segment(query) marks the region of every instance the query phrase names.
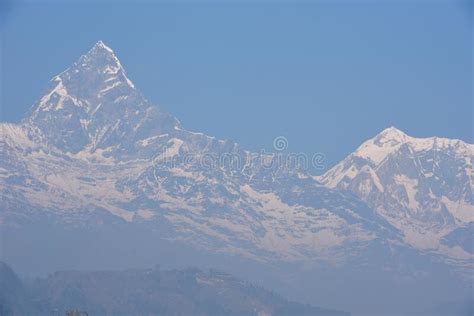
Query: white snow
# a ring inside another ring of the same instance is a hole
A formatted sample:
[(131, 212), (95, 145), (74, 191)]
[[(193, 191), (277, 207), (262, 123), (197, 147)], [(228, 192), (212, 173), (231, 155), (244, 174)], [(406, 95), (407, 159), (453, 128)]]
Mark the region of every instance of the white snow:
[(446, 207), (451, 214), (461, 223), (466, 223), (473, 222), (474, 220), (474, 205), (467, 203), (469, 202), (461, 201), (455, 202), (444, 196), (441, 199), (441, 201)]
[(124, 100), (128, 99), (128, 96), (127, 95), (123, 95), (118, 97), (112, 102), (117, 103)]
[(103, 73), (108, 74), (117, 74), (120, 70), (121, 68), (118, 66), (114, 66), (116, 67), (108, 65), (103, 71)]
[(372, 179), (376, 187), (380, 192), (384, 192), (384, 188), (380, 181), (380, 180), (378, 176), (375, 171), (371, 168), (367, 166)]
[(163, 137), (167, 137), (169, 135), (167, 134), (161, 134), (163, 135), (158, 135), (149, 137), (138, 141), (137, 142), (140, 146), (144, 147), (148, 146), (153, 143), (158, 139)]
[[(442, 244), (441, 239), (456, 227), (474, 221), (474, 208), (469, 195), (461, 197), (455, 202), (444, 196), (436, 196), (431, 189), (429, 181), (443, 181), (437, 172), (437, 168), (441, 168), (436, 153), (443, 151), (452, 155), (460, 164), (459, 173), (473, 188), (472, 159), (474, 155), (474, 145), (466, 143), (460, 140), (435, 137), (423, 138), (417, 138), (409, 136), (395, 128), (388, 128), (375, 137), (366, 141), (354, 152), (323, 175), (315, 178), (322, 183), (330, 188), (341, 187), (344, 179), (366, 179), (359, 182), (359, 187), (354, 189), (356, 194), (371, 205), (369, 195), (374, 185), (378, 190), (380, 199), (394, 199), (398, 205), (384, 204), (376, 204), (374, 207), (378, 213), (403, 232), (405, 241), (417, 249), (432, 251), (441, 255), (456, 258), (465, 258), (470, 256), (461, 249), (450, 248)], [(406, 158), (419, 168), (419, 173), (407, 175), (403, 173), (403, 165), (399, 171), (391, 174), (384, 164), (391, 155), (398, 154), (401, 146), (405, 146), (408, 151)], [(456, 224), (452, 224), (445, 214), (439, 213), (443, 205), (456, 220)], [(419, 196), (419, 185), (428, 185), (429, 190), (425, 196)], [(384, 182), (389, 176), (393, 182), (382, 183), (378, 174), (384, 171)], [(434, 159), (423, 156), (426, 151), (430, 151), (435, 155)], [(420, 165), (420, 157), (424, 157), (428, 166)], [(370, 178), (358, 178), (362, 173), (369, 174)], [(426, 170), (430, 164), (435, 165), (434, 169)], [(431, 217), (430, 212), (439, 212)], [(365, 163), (358, 158), (365, 159)]]
[(155, 214), (152, 211), (143, 209), (139, 209), (137, 212), (137, 215), (143, 218), (148, 220), (154, 217)]
[(404, 144), (407, 144), (411, 150), (415, 153), (433, 149), (440, 149), (455, 148), (459, 153), (474, 156), (474, 145), (466, 143), (460, 140), (435, 137), (425, 138), (417, 138), (409, 136), (394, 128), (390, 128), (385, 130), (375, 137), (365, 142), (355, 151), (354, 155), (370, 160), (377, 167), (386, 157), (395, 152)]
[[(302, 247), (318, 254), (319, 257), (324, 257), (327, 251), (341, 244), (346, 240), (347, 236), (338, 232), (344, 227), (350, 231), (352, 240), (370, 240), (372, 237), (355, 225), (349, 225), (342, 219), (330, 211), (325, 209), (315, 209), (299, 205), (289, 205), (285, 203), (275, 194), (271, 192), (258, 192), (249, 185), (244, 185), (240, 187), (240, 191), (246, 195), (253, 201), (251, 205), (256, 205), (256, 210), (265, 214), (266, 219), (259, 222), (266, 228), (266, 233), (261, 243), (263, 248), (270, 249), (295, 257), (301, 256), (296, 250), (298, 247)], [(328, 260), (333, 260), (332, 256), (328, 254)]]
[(386, 157), (394, 152), (399, 148), (401, 144), (384, 143), (384, 144), (380, 146), (374, 144), (372, 140), (370, 140), (361, 145), (354, 154), (356, 156), (369, 160), (375, 166), (379, 165)]
[(155, 157), (153, 159), (153, 164), (156, 168), (158, 166), (163, 162), (169, 162), (171, 158), (179, 154), (179, 151), (183, 143), (182, 139), (173, 138), (168, 141), (168, 147), (161, 153)]
[(316, 179), (328, 187), (332, 188), (336, 188), (343, 179), (346, 178), (351, 180), (355, 178), (360, 171), (353, 165), (346, 169), (344, 169), (344, 161), (338, 164), (322, 176), (316, 177)]
[(406, 205), (409, 208), (416, 211), (418, 209), (419, 205), (418, 201), (416, 199), (416, 195), (418, 191), (417, 188), (418, 184), (418, 180), (416, 179), (412, 179), (408, 177), (405, 175), (396, 175), (394, 179), (397, 184), (403, 187), (407, 195), (408, 201)]
[(88, 125), (92, 122), (90, 121), (92, 120), (80, 119), (80, 123), (83, 128), (86, 129), (87, 129)]
[(55, 110), (59, 110), (64, 108), (64, 100), (71, 99), (76, 106), (79, 102), (74, 98), (68, 95), (68, 92), (62, 81), (59, 77), (55, 77), (55, 81), (57, 81), (57, 85), (47, 94), (41, 98), (38, 108), (45, 112), (50, 111), (52, 108), (53, 104), (48, 104), (54, 94), (60, 97), (56, 104)]
[(131, 80), (124, 74), (124, 77), (127, 83), (131, 88), (135, 88), (135, 86)]
[(16, 147), (20, 146), (22, 149), (26, 148), (37, 147), (38, 145), (33, 142), (28, 136), (26, 129), (20, 125), (8, 123), (0, 123), (0, 142), (5, 141), (10, 147)]
[(117, 81), (115, 82), (111, 85), (106, 87), (99, 91), (98, 96), (99, 97), (103, 96), (105, 94), (109, 91), (118, 86), (121, 84), (121, 81)]
[(99, 40), (96, 44), (95, 46), (102, 48), (106, 50), (112, 54), (114, 54), (113, 50), (109, 47), (101, 40)]

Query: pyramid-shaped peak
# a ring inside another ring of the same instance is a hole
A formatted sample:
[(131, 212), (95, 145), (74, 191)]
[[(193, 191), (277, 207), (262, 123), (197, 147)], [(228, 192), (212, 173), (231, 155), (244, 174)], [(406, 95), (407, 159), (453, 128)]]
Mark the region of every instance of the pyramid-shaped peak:
[(96, 87), (100, 89), (100, 83), (106, 84), (107, 82), (111, 83), (111, 80), (117, 80), (122, 81), (131, 88), (135, 88), (133, 84), (127, 77), (124, 68), (112, 49), (101, 40), (99, 40), (86, 54), (82, 55), (76, 63), (64, 73), (60, 74), (61, 79), (66, 79), (62, 77), (69, 77), (64, 81), (69, 81), (75, 78), (81, 77), (88, 78), (88, 81), (93, 81)]
[[(90, 111), (99, 104), (103, 105), (108, 102), (112, 103), (121, 97), (124, 100), (130, 98), (137, 97), (138, 92), (135, 88), (134, 84), (129, 80), (120, 62), (111, 49), (102, 41), (98, 41), (87, 53), (83, 55), (70, 67), (53, 78), (45, 95), (41, 98), (33, 111), (32, 117), (33, 121), (41, 112), (48, 112), (51, 110), (66, 111), (70, 114), (71, 109), (77, 110), (83, 108), (86, 112)], [(141, 102), (143, 98), (139, 97), (140, 101)]]
[(114, 53), (114, 51), (101, 40), (99, 40), (86, 54), (82, 56), (83, 58), (81, 59), (94, 60), (105, 60), (113, 63), (120, 64), (119, 60), (118, 59)]

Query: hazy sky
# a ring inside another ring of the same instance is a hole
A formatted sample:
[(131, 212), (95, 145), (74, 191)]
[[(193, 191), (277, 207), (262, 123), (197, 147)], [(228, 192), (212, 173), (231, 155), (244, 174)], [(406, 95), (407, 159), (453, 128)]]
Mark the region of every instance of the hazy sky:
[(472, 48), (473, 38), (472, 10), (467, 1), (392, 1), (383, 3), (368, 1), (306, 2), (234, 1), (231, 5), (200, 1), (175, 3), (130, 2), (93, 4), (89, 2), (38, 2), (27, 4), (8, 0), (0, 5), (1, 53), (1, 121), (17, 122), (44, 92), (50, 79), (70, 65), (100, 39), (113, 48), (132, 80), (148, 99), (160, 105), (178, 117), (186, 128), (222, 138), (230, 138), (251, 149), (271, 148), (273, 138), (283, 134), (289, 141), (289, 149), (293, 151), (326, 153), (329, 166), (352, 151), (364, 140), (393, 125), (414, 136), (444, 136), (473, 142)]

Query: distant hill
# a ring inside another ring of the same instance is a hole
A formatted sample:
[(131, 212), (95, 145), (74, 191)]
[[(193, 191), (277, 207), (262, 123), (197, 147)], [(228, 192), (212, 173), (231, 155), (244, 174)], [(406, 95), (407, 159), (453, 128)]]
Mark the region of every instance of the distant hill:
[(10, 267), (4, 263), (0, 261), (0, 315), (14, 315), (26, 312), (25, 305), (26, 294), (23, 288), (22, 282)]
[(348, 315), (348, 313), (322, 309), (289, 301), (279, 295), (221, 272), (212, 270), (205, 272), (197, 269), (173, 270), (164, 271), (158, 268), (143, 270), (109, 271), (82, 272), (76, 271), (63, 271), (54, 273), (45, 278), (21, 281), (11, 268), (0, 261), (0, 315), (22, 315), (26, 314), (43, 315), (64, 315), (69, 311), (79, 311), (86, 312), (90, 315), (253, 315)]

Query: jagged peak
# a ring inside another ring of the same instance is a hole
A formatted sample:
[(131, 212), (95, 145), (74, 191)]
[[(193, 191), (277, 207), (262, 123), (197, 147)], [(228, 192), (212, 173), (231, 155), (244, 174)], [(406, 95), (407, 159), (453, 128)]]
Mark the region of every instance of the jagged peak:
[(83, 82), (90, 82), (94, 84), (95, 88), (103, 91), (108, 90), (113, 87), (114, 83), (117, 87), (119, 81), (135, 91), (136, 89), (134, 84), (127, 76), (124, 68), (112, 49), (100, 39), (87, 53), (83, 55), (70, 67), (53, 78), (49, 92), (41, 99), (40, 106), (44, 109), (44, 103), (49, 100), (53, 93), (61, 97), (67, 97), (69, 92), (74, 96), (81, 93)]
[(93, 56), (104, 55), (110, 56), (113, 60), (119, 61), (113, 50), (113, 49), (108, 46), (101, 40), (97, 41), (94, 45), (84, 56), (95, 57)]
[(67, 69), (52, 79), (45, 93), (33, 106), (29, 116), (23, 120), (24, 124), (37, 127), (41, 134), (55, 146), (63, 150), (75, 153), (86, 148), (97, 148), (97, 146), (106, 146), (125, 138), (152, 136), (156, 134), (179, 126), (172, 116), (152, 106), (136, 88), (128, 78), (125, 71), (111, 48), (102, 41), (98, 41), (88, 52), (80, 57)]
[(86, 67), (90, 64), (95, 66), (100, 65), (104, 67), (108, 66), (114, 68), (118, 71), (119, 70), (124, 71), (120, 61), (115, 54), (114, 51), (101, 40), (99, 40), (86, 54), (81, 56), (78, 62), (76, 62), (76, 65)]

